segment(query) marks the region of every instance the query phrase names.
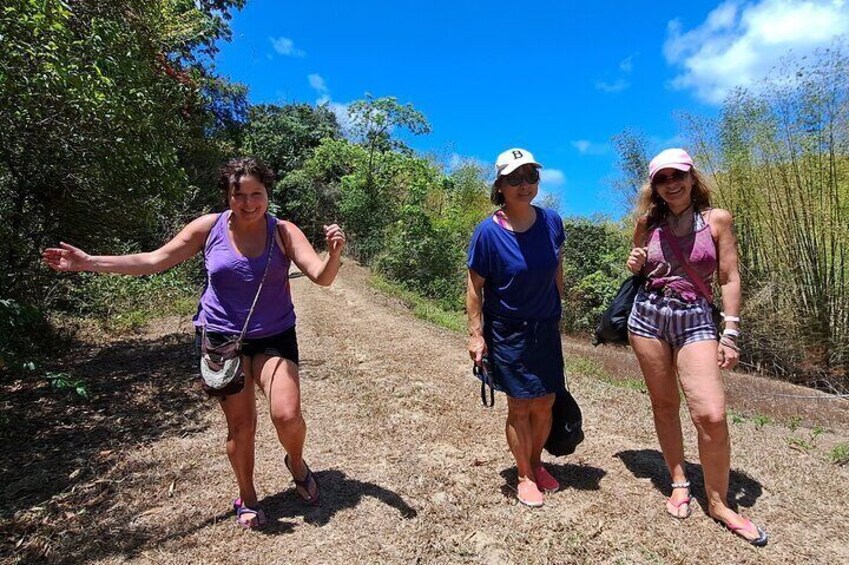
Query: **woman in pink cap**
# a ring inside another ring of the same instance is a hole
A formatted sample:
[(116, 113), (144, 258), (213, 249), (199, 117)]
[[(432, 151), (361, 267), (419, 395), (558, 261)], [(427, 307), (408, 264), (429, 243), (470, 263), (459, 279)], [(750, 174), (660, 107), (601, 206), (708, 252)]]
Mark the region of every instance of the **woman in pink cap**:
[(555, 393), (564, 388), (563, 361), (559, 325), (563, 287), (561, 250), (565, 237), (562, 219), (555, 211), (531, 205), (538, 192), (540, 165), (528, 150), (515, 148), (500, 153), (496, 162), (497, 175), (491, 191), (491, 201), (501, 208), (478, 225), (471, 239), (468, 255), (467, 308), (469, 331), (468, 351), (473, 361), (480, 366), (485, 354), (495, 388), (507, 395), (508, 414), (506, 425), (507, 442), (516, 461), (518, 477), (517, 498), (524, 505), (534, 507), (543, 506), (543, 494), (556, 492), (561, 486), (542, 464), (541, 453), (550, 431)]
[[(650, 396), (657, 435), (671, 478), (671, 495), (666, 502), (666, 512), (680, 519), (690, 517), (692, 500), (686, 475), (679, 407), (679, 382), (698, 433), (698, 448), (703, 469), (709, 516), (756, 547), (766, 545), (768, 537), (763, 529), (733, 511), (727, 504), (730, 464), (730, 442), (726, 416), (725, 394), (720, 369), (732, 369), (738, 362), (741, 288), (732, 215), (727, 210), (711, 208), (709, 189), (702, 175), (694, 168), (692, 158), (682, 149), (667, 149), (655, 156), (649, 164), (649, 182), (642, 187), (636, 208), (637, 223), (627, 266), (631, 272), (646, 276), (646, 284), (637, 295), (628, 322), (629, 338), (642, 370)], [(715, 276), (722, 290), (724, 327), (720, 338), (712, 314), (712, 283)]]

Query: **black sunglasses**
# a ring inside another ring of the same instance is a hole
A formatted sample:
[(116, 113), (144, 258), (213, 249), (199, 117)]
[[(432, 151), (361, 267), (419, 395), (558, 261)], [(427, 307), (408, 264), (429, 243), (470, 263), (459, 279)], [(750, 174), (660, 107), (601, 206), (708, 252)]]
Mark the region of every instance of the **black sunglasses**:
[(540, 179), (540, 175), (537, 168), (532, 168), (529, 170), (524, 171), (519, 169), (503, 177), (509, 186), (516, 187), (520, 185), (524, 182), (527, 184), (536, 184)]
[(664, 175), (662, 174), (656, 174), (652, 181), (652, 184), (657, 185), (675, 181), (680, 181), (687, 177), (689, 173), (689, 171), (674, 170), (676, 171)]

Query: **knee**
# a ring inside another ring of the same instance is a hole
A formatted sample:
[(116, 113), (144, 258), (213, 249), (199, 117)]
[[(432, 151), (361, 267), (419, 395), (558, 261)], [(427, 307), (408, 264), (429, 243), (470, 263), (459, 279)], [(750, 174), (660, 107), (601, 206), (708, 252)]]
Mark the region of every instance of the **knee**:
[(678, 417), (680, 406), (680, 399), (676, 394), (675, 396), (653, 397), (651, 399), (651, 405), (655, 417), (663, 419), (674, 419)]
[(251, 438), (255, 435), (256, 427), (256, 417), (251, 418), (241, 418), (228, 422), (228, 440), (245, 440)]
[(532, 408), (532, 402), (524, 400), (512, 399), (508, 404), (508, 421), (518, 421), (527, 420), (530, 416)]
[(705, 439), (713, 441), (725, 441), (728, 436), (728, 432), (726, 416), (724, 410), (712, 410), (699, 413), (693, 415), (693, 421), (700, 435)]
[(295, 406), (293, 407), (282, 407), (272, 410), (271, 417), (273, 425), (278, 429), (285, 429), (299, 424), (303, 421), (301, 412), (299, 407)]

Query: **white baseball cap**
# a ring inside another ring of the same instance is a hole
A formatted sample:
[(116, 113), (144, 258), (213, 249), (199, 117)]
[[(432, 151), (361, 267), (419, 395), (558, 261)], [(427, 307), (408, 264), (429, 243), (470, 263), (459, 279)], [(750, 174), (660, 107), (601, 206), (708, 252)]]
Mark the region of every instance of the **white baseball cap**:
[(541, 164), (537, 162), (529, 151), (519, 148), (513, 148), (500, 153), (496, 161), (496, 178), (503, 176), (508, 175), (521, 166), (527, 164), (531, 164), (538, 168), (542, 168)]
[(652, 159), (649, 166), (649, 177), (652, 181), (657, 172), (665, 168), (671, 168), (683, 171), (689, 171), (693, 166), (693, 161), (689, 154), (684, 149), (676, 148), (671, 148), (661, 152)]

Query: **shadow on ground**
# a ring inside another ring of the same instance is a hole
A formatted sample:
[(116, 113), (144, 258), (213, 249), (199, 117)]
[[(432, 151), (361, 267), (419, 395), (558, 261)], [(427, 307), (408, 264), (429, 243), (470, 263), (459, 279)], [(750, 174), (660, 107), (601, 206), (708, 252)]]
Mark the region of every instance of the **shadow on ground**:
[[(127, 340), (111, 343), (99, 350), (84, 344), (77, 348), (77, 358), (57, 364), (52, 370), (67, 373), (85, 383), (89, 397), (88, 401), (54, 389), (43, 379), (26, 379), (7, 381), (0, 386), (0, 403), (6, 416), (0, 423), (0, 439), (6, 447), (0, 468), (0, 542), (0, 558), (10, 549), (17, 559), (36, 560), (36, 555), (26, 555), (27, 541), (39, 532), (49, 538), (62, 537), (67, 531), (47, 533), (50, 528), (49, 517), (80, 513), (88, 509), (95, 513), (119, 503), (117, 481), (107, 473), (120, 463), (119, 453), (129, 445), (150, 443), (167, 436), (195, 434), (206, 428), (201, 415), (208, 411), (203, 394), (193, 380), (194, 370), (191, 335), (173, 334), (154, 341)], [(48, 546), (33, 544), (34, 553), (43, 552)], [(100, 534), (86, 531), (83, 536)]]
[[(601, 480), (607, 473), (604, 469), (587, 465), (578, 465), (567, 463), (554, 463), (546, 462), (545, 467), (549, 472), (561, 485), (561, 490), (573, 489), (590, 491), (599, 489)], [(516, 488), (518, 481), (517, 469), (514, 465), (503, 470), (499, 473), (506, 483), (500, 487), (502, 494), (509, 498), (515, 496)]]
[[(260, 504), (273, 523), (275, 518), (302, 516), (308, 524), (323, 526), (330, 522), (334, 515), (343, 510), (353, 508), (360, 504), (365, 497), (372, 497), (397, 510), (400, 518), (409, 519), (417, 517), (417, 511), (412, 507), (397, 493), (375, 484), (348, 478), (344, 472), (335, 469), (315, 471), (314, 475), (320, 486), (321, 492), (320, 504), (314, 507), (301, 502), (294, 488), (268, 497), (262, 500)], [(274, 528), (270, 528), (268, 533), (275, 533)]]
[[(365, 497), (373, 497), (396, 510), (398, 518), (409, 519), (417, 517), (417, 511), (396, 493), (373, 483), (348, 478), (341, 470), (314, 471), (321, 488), (321, 503), (315, 507), (302, 502), (293, 487), (265, 498), (258, 503), (268, 517), (268, 526), (255, 533), (265, 535), (292, 534), (301, 522), (290, 518), (302, 517), (305, 522), (314, 526), (323, 526), (329, 523), (337, 512), (358, 506)], [(110, 516), (108, 524), (84, 532), (63, 546), (61, 557), (51, 560), (58, 562), (85, 562), (100, 558), (120, 557), (130, 559), (161, 548), (168, 542), (185, 538), (220, 522), (225, 522), (236, 528), (234, 510), (194, 520), (180, 520), (176, 530), (173, 523), (150, 528), (140, 528), (132, 523), (141, 510), (136, 509), (125, 509), (122, 516), (116, 517)], [(24, 559), (24, 563), (40, 559)]]
[[(667, 498), (672, 495), (671, 480), (661, 452), (652, 449), (619, 451), (615, 456), (620, 459), (634, 476), (638, 478), (648, 478), (657, 489)], [(753, 506), (762, 493), (762, 486), (759, 482), (743, 472), (732, 469), (730, 473), (730, 478), (728, 496), (729, 505), (736, 510), (739, 505), (748, 508)], [(707, 512), (708, 506), (704, 488), (703, 471), (701, 465), (687, 462), (686, 467), (687, 477), (691, 484), (691, 494), (698, 502), (700, 507)]]

